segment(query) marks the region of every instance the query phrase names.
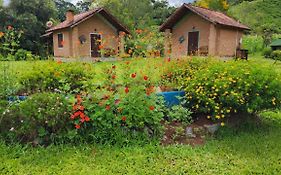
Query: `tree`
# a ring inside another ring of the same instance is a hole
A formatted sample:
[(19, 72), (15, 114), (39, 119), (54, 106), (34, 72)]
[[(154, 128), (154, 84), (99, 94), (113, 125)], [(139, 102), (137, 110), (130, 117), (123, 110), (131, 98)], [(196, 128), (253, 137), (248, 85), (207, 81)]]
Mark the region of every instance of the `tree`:
[(72, 10), (76, 13), (78, 13), (78, 10), (76, 6), (71, 3), (64, 0), (55, 0), (54, 3), (55, 1), (55, 5), (58, 12), (57, 15), (58, 15), (57, 19), (58, 18), (60, 22), (65, 20), (65, 15), (68, 10)]
[(12, 26), (18, 30), (22, 30), (23, 34), (21, 38), (20, 43), (21, 48), (31, 51), (36, 54), (40, 54), (40, 55), (44, 53), (44, 44), (41, 40), (40, 36), (45, 33), (45, 29), (46, 29), (45, 25), (47, 21), (51, 18), (55, 18), (56, 14), (56, 9), (53, 0), (11, 0), (9, 6), (4, 9), (0, 9), (0, 13), (1, 19), (5, 19), (0, 21), (0, 26), (3, 28), (8, 25)]
[(196, 5), (201, 7), (206, 8), (213, 10), (225, 12), (226, 11), (229, 9), (229, 5), (227, 1), (228, 0), (199, 0), (195, 2)]
[(83, 0), (79, 1), (76, 5), (79, 11), (80, 12), (84, 12), (89, 10), (92, 3), (92, 0), (86, 0), (82, 1)]

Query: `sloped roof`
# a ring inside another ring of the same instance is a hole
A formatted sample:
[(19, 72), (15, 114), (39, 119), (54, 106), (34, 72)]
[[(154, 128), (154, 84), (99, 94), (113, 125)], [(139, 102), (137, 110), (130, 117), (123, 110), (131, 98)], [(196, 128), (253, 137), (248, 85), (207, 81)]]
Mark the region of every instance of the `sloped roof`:
[(272, 47), (276, 46), (274, 47), (278, 46), (281, 46), (281, 39), (278, 39), (274, 41), (269, 45)]
[(237, 28), (244, 30), (250, 30), (250, 28), (248, 26), (244, 25), (232, 18), (221, 12), (211, 10), (204, 8), (199, 7), (184, 3), (180, 8), (179, 8), (169, 17), (165, 23), (161, 25), (160, 30), (161, 31), (165, 31), (165, 29), (170, 29), (185, 15), (190, 11), (200, 16), (206, 20), (211, 22), (212, 23), (221, 25), (226, 26)]
[(54, 30), (58, 30), (70, 27), (74, 27), (84, 21), (96, 14), (100, 14), (106, 19), (115, 27), (119, 30), (122, 31), (126, 32), (128, 34), (130, 33), (128, 29), (124, 26), (112, 15), (106, 10), (103, 8), (95, 8), (95, 9), (82, 13), (78, 14), (74, 16), (74, 20), (70, 22), (66, 21), (63, 22), (47, 30), (46, 29), (46, 33), (56, 31)]

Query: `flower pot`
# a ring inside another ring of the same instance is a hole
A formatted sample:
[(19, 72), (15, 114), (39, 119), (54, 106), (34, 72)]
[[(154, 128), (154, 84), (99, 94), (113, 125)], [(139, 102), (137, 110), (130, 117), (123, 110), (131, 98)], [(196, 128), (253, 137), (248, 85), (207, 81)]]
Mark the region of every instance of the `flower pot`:
[(20, 101), (23, 101), (27, 99), (27, 96), (11, 96), (6, 99), (10, 102)]
[(169, 92), (164, 92), (158, 93), (159, 96), (163, 96), (164, 97), (165, 103), (167, 107), (171, 107), (177, 105), (181, 104), (180, 103), (180, 99), (177, 97), (183, 97), (185, 96), (185, 92), (183, 91), (173, 91)]

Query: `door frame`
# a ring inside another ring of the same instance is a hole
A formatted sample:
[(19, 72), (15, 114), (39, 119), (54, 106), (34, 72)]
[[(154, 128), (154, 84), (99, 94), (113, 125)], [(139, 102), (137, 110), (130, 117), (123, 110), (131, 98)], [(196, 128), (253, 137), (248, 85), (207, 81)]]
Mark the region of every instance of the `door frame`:
[(190, 56), (188, 54), (189, 40), (189, 33), (196, 32), (198, 32), (198, 47), (197, 45), (199, 51), (200, 45), (200, 31), (198, 30), (190, 30), (192, 31), (188, 31), (187, 34), (187, 56)]
[[(103, 38), (102, 34), (95, 32), (93, 32), (89, 34), (90, 48), (89, 47), (90, 53), (90, 58), (92, 58), (92, 49), (91, 51), (92, 46), (91, 35), (100, 35), (101, 41), (101, 45), (102, 43), (102, 38)], [(101, 56), (102, 58), (102, 53)]]

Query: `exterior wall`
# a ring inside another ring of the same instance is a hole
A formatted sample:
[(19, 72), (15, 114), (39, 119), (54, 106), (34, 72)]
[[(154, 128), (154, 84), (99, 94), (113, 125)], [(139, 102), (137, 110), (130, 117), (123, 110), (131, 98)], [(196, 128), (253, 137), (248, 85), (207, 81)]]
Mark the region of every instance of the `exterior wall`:
[[(210, 25), (211, 23), (199, 16), (190, 12), (189, 14), (188, 14), (172, 28), (172, 57), (179, 57), (186, 56), (188, 51), (188, 32), (195, 31), (199, 31), (199, 48), (202, 47), (208, 47), (209, 45)], [(185, 38), (184, 42), (182, 43), (179, 42), (179, 38), (183, 36)]]
[(210, 27), (209, 43), (209, 49), (208, 47), (209, 55), (211, 56), (215, 56), (217, 53), (217, 28), (214, 24), (211, 24)]
[[(96, 15), (81, 23), (77, 26), (78, 30), (78, 36), (73, 35), (73, 41), (74, 47), (72, 48), (78, 48), (78, 54), (74, 54), (80, 57), (90, 57), (90, 50), (91, 46), (90, 33), (98, 33), (102, 35), (102, 44), (104, 47), (104, 49), (109, 48), (113, 49), (118, 50), (119, 39), (119, 35), (116, 29), (108, 22), (102, 16)], [(84, 44), (80, 44), (79, 40), (79, 36), (80, 36), (83, 35), (86, 37), (86, 41)]]
[[(56, 57), (70, 57), (72, 56), (71, 49), (71, 33), (70, 29), (66, 29), (62, 30), (59, 30), (54, 32), (53, 35), (53, 39), (54, 55)], [(58, 34), (61, 33), (63, 34), (63, 48), (58, 48)]]
[(231, 57), (236, 55), (236, 50), (239, 46), (240, 41), (242, 37), (243, 33), (241, 30), (239, 30), (231, 28), (227, 28), (223, 27), (225, 28), (218, 28), (217, 31), (219, 34), (217, 37), (217, 48), (216, 55), (221, 56)]

